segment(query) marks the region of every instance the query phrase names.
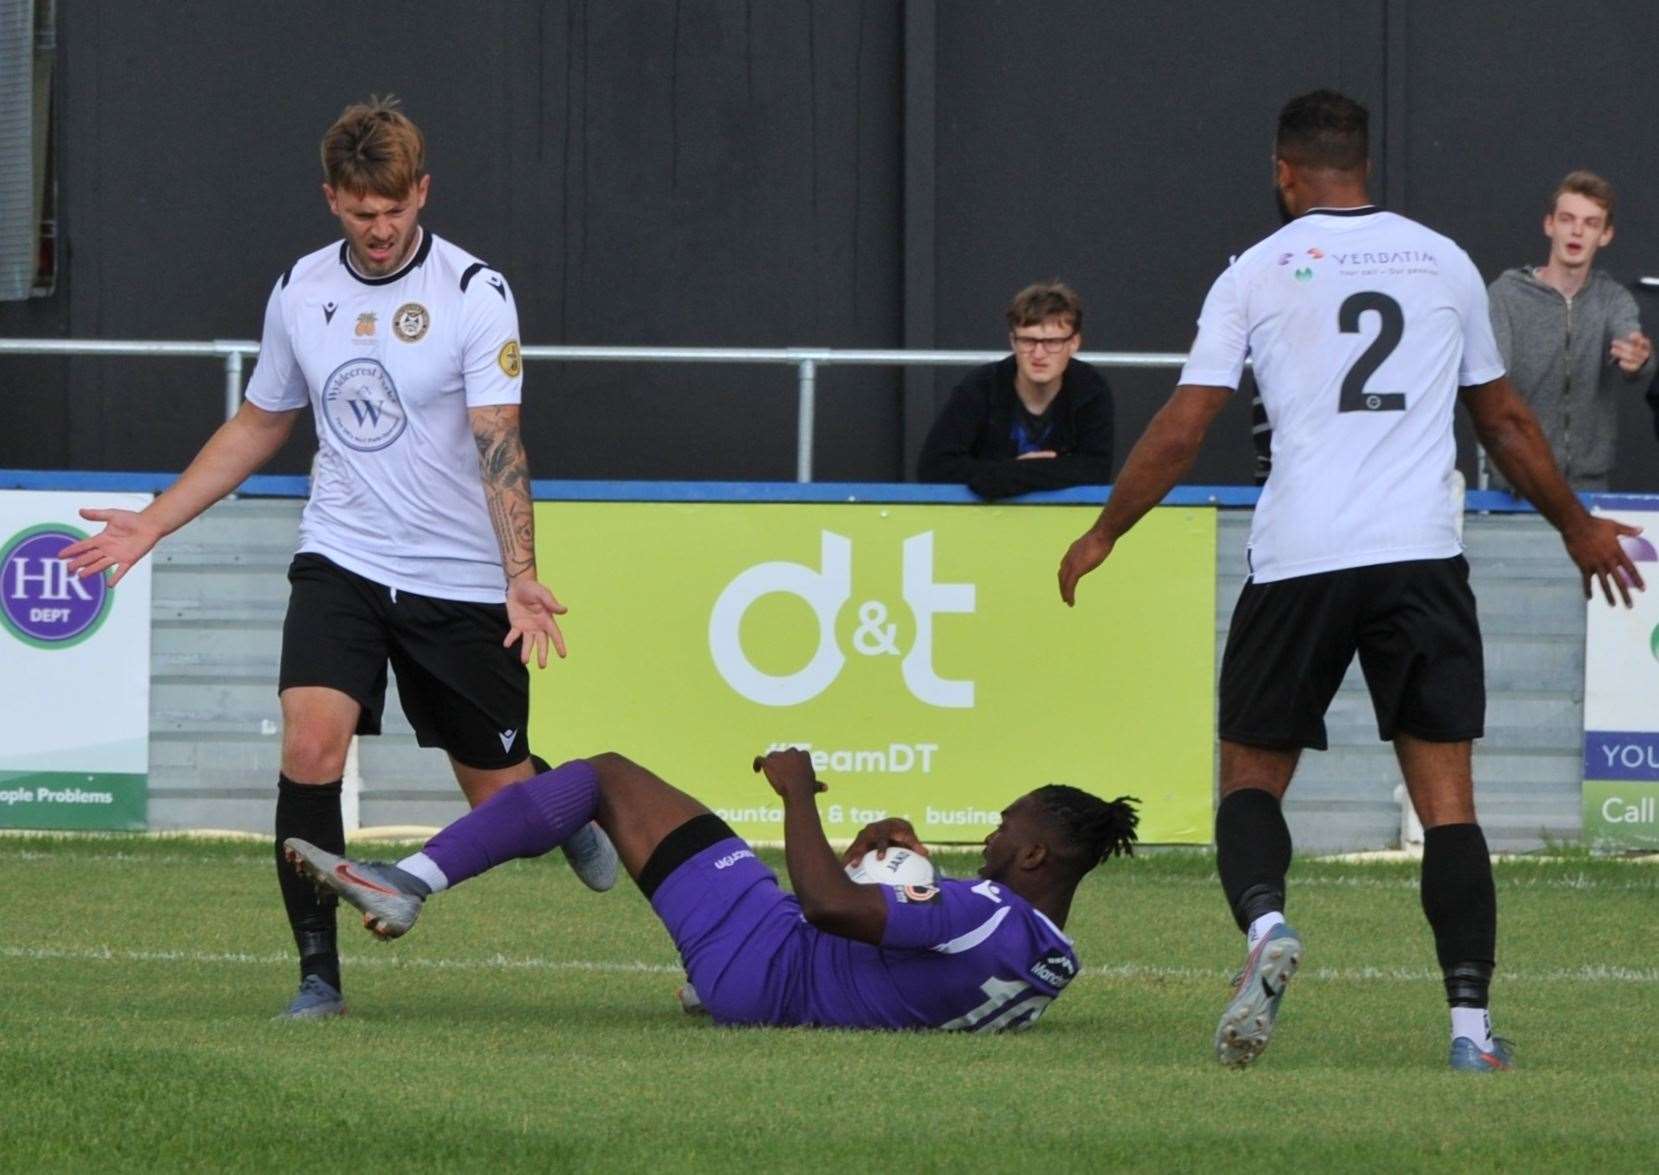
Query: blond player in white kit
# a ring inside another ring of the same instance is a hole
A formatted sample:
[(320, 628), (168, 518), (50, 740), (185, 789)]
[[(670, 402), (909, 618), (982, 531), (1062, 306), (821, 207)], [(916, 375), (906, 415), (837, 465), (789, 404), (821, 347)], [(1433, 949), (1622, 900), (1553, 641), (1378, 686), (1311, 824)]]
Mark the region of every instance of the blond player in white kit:
[[(281, 858), (281, 842), (292, 836), (344, 852), (339, 783), (353, 733), (379, 734), (390, 662), (403, 708), (422, 746), (443, 748), (471, 805), (536, 772), (528, 746), (528, 658), (567, 651), (555, 617), (566, 610), (537, 578), (529, 468), (520, 435), (521, 356), (515, 303), (503, 275), (419, 224), (430, 186), (423, 134), (389, 99), (349, 106), (326, 132), (321, 147), (325, 198), (344, 238), (302, 258), (281, 275), (268, 300), (260, 356), (238, 414), (215, 433), (182, 476), (142, 512), (82, 510), (106, 529), (62, 552), (79, 575), (109, 572), (112, 585), (159, 541), (231, 491), (277, 452), (308, 405), (313, 411), (319, 450), (293, 565), (278, 686), (284, 725), (275, 832), (279, 883), (300, 958), (301, 986), (282, 1017), (307, 1019), (344, 1013), (333, 899), (322, 900)], [(578, 874), (593, 888), (608, 888), (616, 876), (616, 852), (591, 823), (563, 846)]]
[(1511, 1046), (1491, 1034), (1487, 995), (1495, 963), (1496, 902), (1488, 850), (1474, 809), (1470, 746), (1483, 732), (1485, 694), (1481, 635), (1446, 482), (1455, 465), (1454, 407), (1461, 400), (1493, 462), (1558, 530), (1589, 591), (1594, 577), (1610, 603), (1642, 580), (1617, 539), (1635, 529), (1588, 515), (1562, 478), (1533, 416), (1509, 384), (1491, 330), (1484, 282), (1466, 254), (1450, 239), (1369, 203), (1368, 116), (1364, 106), (1329, 90), (1293, 98), (1280, 113), (1274, 152), (1275, 183), (1286, 226), (1240, 256), (1211, 287), (1180, 385), (1135, 446), (1097, 522), (1068, 549), (1059, 571), (1060, 593), (1072, 605), (1077, 584), (1186, 472), (1250, 358), (1272, 428), (1272, 470), (1255, 512), (1248, 552), (1250, 574), (1233, 615), (1219, 686), (1220, 796), (1215, 833), (1220, 881), (1249, 951), (1239, 981), (1214, 1037), (1218, 1061), (1247, 1066), (1267, 1045), (1282, 994), (1303, 957), (1302, 941), (1283, 916), (1292, 842), (1280, 805), (1303, 749), (1325, 749), (1324, 713), (1357, 651), (1383, 739), (1391, 740), (1426, 836), (1420, 889), (1452, 1011), (1451, 1068), (1482, 1073), (1511, 1067)]

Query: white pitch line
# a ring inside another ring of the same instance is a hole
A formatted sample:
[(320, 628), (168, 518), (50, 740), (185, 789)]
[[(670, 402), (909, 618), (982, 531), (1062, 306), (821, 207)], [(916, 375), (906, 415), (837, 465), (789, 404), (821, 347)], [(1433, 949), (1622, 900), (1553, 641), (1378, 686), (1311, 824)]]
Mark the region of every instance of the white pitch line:
[[(58, 853), (24, 849), (15, 851), (0, 850), (0, 862), (69, 862), (79, 865), (222, 867), (228, 865), (266, 869), (273, 867), (269, 856), (233, 856), (216, 858), (184, 855), (135, 853), (120, 851), (101, 853)], [(1514, 876), (1522, 869), (1499, 864), (1495, 876), (1500, 889), (1613, 893), (1659, 893), (1659, 876), (1629, 881), (1607, 881), (1580, 875), (1539, 878)], [(1291, 884), (1292, 890), (1340, 889), (1415, 892), (1421, 887), (1415, 877), (1370, 877), (1341, 874), (1332, 876), (1296, 877)], [(1119, 875), (1112, 879), (1120, 884), (1170, 888), (1218, 888), (1215, 877)]]
[[(516, 958), (500, 954), (476, 959), (440, 959), (417, 957), (343, 955), (342, 962), (354, 968), (435, 970), (521, 970), (599, 973), (684, 974), (681, 966), (635, 961), (558, 960), (532, 957)], [(0, 946), (0, 958), (39, 961), (162, 963), (187, 963), (217, 965), (286, 965), (294, 962), (294, 956), (280, 952), (261, 954), (236, 952), (148, 951), (106, 947), (78, 948), (52, 948)]]
[[(353, 968), (448, 971), (526, 971), (661, 975), (684, 975), (679, 965), (646, 962), (514, 957), (500, 954), (473, 959), (386, 956), (379, 954), (367, 956), (346, 955), (342, 961)], [(84, 948), (45, 948), (0, 945), (0, 960), (129, 963), (186, 963), (216, 965), (291, 965), (294, 957), (282, 952), (259, 954), (237, 952), (147, 951), (104, 946)], [(1498, 972), (1498, 983), (1615, 983), (1641, 986), (1659, 984), (1659, 969), (1590, 964), (1578, 967)], [(1220, 969), (1127, 963), (1083, 968), (1079, 978), (1122, 981), (1145, 979), (1227, 981), (1230, 972)], [(1418, 982), (1440, 979), (1439, 973), (1426, 968), (1383, 967), (1325, 968), (1302, 969), (1301, 977), (1333, 982)]]

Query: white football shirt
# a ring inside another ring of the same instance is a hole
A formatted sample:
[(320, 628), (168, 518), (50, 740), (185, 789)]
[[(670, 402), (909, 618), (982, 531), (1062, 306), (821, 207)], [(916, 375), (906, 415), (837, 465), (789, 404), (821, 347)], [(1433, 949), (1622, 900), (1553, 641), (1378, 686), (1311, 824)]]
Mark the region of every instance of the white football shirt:
[(363, 277), (351, 266), (343, 240), (302, 258), (280, 279), (268, 302), (259, 358), (246, 390), (247, 400), (268, 411), (313, 408), (319, 449), (309, 499), (301, 517), (299, 551), (317, 553), (383, 585), (431, 597), (489, 603), (505, 600), (505, 581), (499, 546), (488, 516), (468, 409), (520, 403), (522, 382), (516, 307), (504, 277), (464, 251), (426, 231), (406, 266), (382, 278)]
[(1251, 578), (1260, 583), (1343, 568), (1454, 556), (1462, 550), (1447, 481), (1456, 459), (1453, 420), (1458, 388), (1490, 382), (1505, 372), (1489, 321), (1485, 285), (1471, 260), (1453, 241), (1405, 217), (1371, 208), (1309, 211), (1241, 255), (1213, 284), (1200, 315), (1198, 333), (1180, 383), (1237, 388), (1248, 355), (1272, 430), (1272, 468), (1253, 518), (1249, 552)]

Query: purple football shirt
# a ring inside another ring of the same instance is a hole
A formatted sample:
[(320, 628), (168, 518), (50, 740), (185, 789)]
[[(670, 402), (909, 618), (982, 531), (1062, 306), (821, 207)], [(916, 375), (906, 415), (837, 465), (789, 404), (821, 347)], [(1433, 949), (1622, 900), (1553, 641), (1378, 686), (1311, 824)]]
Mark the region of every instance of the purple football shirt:
[(788, 997), (787, 1019), (797, 1023), (834, 1027), (933, 1028), (987, 1032), (1029, 1027), (1079, 971), (1072, 943), (1054, 923), (1006, 886), (992, 881), (944, 880), (930, 886), (884, 887), (889, 913), (881, 947), (814, 930), (803, 924), (796, 938), (798, 983)]

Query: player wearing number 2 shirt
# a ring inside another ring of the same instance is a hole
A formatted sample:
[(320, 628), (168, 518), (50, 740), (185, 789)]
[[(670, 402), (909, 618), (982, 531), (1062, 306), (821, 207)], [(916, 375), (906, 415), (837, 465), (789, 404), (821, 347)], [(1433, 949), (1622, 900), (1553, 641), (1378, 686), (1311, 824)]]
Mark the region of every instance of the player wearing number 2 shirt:
[[(573, 761), (504, 790), (432, 838), (421, 851), (391, 866), (347, 860), (302, 841), (288, 841), (288, 857), (308, 880), (334, 891), (363, 911), (367, 927), (384, 937), (396, 937), (411, 928), (425, 898), (506, 860), (545, 853), (589, 819), (597, 819), (674, 940), (703, 1007), (720, 1023), (891, 1029), (928, 1028), (990, 1032), (1030, 1027), (1079, 972), (1076, 953), (1063, 928), (1078, 881), (1111, 855), (1132, 853), (1137, 816), (1130, 797), (1107, 802), (1070, 786), (1046, 785), (1012, 803), (986, 842), (979, 878), (903, 888), (853, 883), (825, 839), (813, 797), (821, 790), (806, 752), (789, 749), (754, 761), (783, 800), (786, 862), (794, 892), (788, 894), (748, 845), (701, 803), (617, 754)], [(921, 848), (908, 822), (890, 819), (866, 828), (846, 853), (851, 860), (886, 844)]]
[(1235, 392), (1249, 358), (1272, 431), (1272, 468), (1253, 519), (1247, 579), (1230, 625), (1219, 686), (1220, 790), (1215, 836), (1221, 885), (1247, 946), (1246, 962), (1213, 1038), (1218, 1061), (1243, 1067), (1266, 1047), (1285, 987), (1302, 960), (1302, 941), (1283, 916), (1292, 842), (1280, 805), (1303, 749), (1325, 749), (1324, 713), (1357, 652), (1370, 691), (1380, 738), (1391, 741), (1426, 834), (1421, 890), (1451, 1008), (1453, 1069), (1487, 1071), (1510, 1067), (1510, 1049), (1491, 1033), (1486, 1004), (1495, 961), (1496, 908), (1489, 856), (1473, 805), (1470, 742), (1484, 732), (1483, 646), (1448, 483), (1456, 459), (1452, 413), (1461, 399), (1493, 461), (1561, 532), (1570, 556), (1606, 593), (1640, 581), (1616, 537), (1632, 528), (1589, 517), (1562, 480), (1536, 422), (1509, 385), (1490, 329), (1484, 285), (1470, 260), (1451, 240), (1368, 200), (1368, 112), (1340, 93), (1317, 91), (1292, 100), (1281, 111), (1275, 145), (1275, 186), (1286, 226), (1239, 257), (1212, 285), (1180, 385), (1138, 443), (1097, 523), (1068, 550), (1059, 572), (1061, 596), (1072, 605), (1078, 583), (1189, 468), (1207, 428)]

